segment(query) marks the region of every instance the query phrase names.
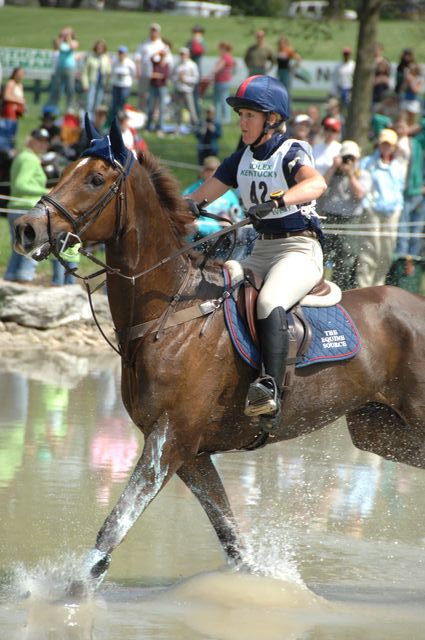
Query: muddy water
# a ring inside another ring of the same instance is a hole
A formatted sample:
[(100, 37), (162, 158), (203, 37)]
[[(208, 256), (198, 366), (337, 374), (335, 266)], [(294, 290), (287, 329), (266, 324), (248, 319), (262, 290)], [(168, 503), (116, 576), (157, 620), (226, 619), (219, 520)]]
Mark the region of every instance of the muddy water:
[(197, 640), (364, 640), (413, 640), (425, 638), (425, 532), (425, 473), (353, 449), (342, 420), (317, 433), (253, 453), (219, 455), (215, 458), (257, 571), (253, 576), (226, 569), (223, 555), (205, 514), (178, 479), (172, 481), (142, 516), (114, 556), (108, 578), (94, 598), (80, 602), (63, 599), (64, 586), (88, 548), (92, 547), (97, 531), (116, 500), (139, 453), (142, 440), (125, 413), (119, 397), (119, 362), (111, 356), (102, 359), (44, 355), (3, 361), (0, 373), (0, 640), (131, 640), (136, 639)]

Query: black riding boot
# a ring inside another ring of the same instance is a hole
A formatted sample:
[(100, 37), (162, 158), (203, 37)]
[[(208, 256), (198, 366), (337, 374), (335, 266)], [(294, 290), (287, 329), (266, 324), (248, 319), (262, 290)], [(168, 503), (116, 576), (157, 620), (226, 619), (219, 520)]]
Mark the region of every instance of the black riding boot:
[(285, 372), (289, 346), (289, 342), (286, 312), (282, 307), (276, 307), (265, 320), (257, 320), (262, 357), (264, 375), (256, 379), (249, 387), (245, 409), (245, 415), (252, 416), (264, 415), (271, 416), (277, 416), (280, 410), (280, 406), (283, 380)]

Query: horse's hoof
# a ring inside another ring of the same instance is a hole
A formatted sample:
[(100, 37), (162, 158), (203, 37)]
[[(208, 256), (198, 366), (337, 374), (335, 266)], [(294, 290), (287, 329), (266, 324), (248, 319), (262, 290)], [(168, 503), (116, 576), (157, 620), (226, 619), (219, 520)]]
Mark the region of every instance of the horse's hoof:
[(67, 590), (67, 595), (74, 598), (80, 598), (87, 597), (97, 589), (105, 577), (111, 561), (111, 555), (103, 552), (97, 549), (92, 549), (87, 554), (83, 562), (82, 568), (78, 575), (70, 584)]

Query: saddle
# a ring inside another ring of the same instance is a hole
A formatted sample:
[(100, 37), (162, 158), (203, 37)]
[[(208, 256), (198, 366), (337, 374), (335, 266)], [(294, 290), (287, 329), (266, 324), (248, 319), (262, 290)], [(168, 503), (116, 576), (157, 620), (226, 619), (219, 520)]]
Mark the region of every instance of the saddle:
[[(310, 346), (313, 334), (312, 329), (303, 311), (303, 306), (331, 307), (341, 301), (342, 293), (337, 285), (322, 278), (307, 295), (287, 312), (289, 347), (287, 363), (287, 369), (283, 385), (284, 389), (290, 389), (295, 373), (295, 365), (307, 352)], [(261, 278), (249, 269), (244, 271), (239, 262), (231, 260), (225, 263), (231, 279), (232, 289), (236, 292), (238, 313), (243, 318), (255, 345), (259, 347), (255, 310), (257, 298), (263, 282)]]

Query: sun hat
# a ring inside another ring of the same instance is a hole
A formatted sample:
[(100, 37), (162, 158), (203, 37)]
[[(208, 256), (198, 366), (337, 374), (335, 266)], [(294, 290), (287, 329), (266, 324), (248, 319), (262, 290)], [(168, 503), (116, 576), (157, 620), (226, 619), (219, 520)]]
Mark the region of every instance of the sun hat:
[(360, 149), (358, 145), (355, 141), (351, 140), (344, 140), (341, 145), (339, 153), (340, 157), (348, 156), (352, 156), (359, 160), (360, 157)]
[(378, 140), (379, 143), (385, 143), (385, 142), (391, 145), (396, 145), (398, 141), (398, 137), (397, 133), (393, 130), (388, 128), (385, 128), (380, 132)]
[(302, 124), (311, 125), (312, 121), (310, 117), (306, 114), (300, 114), (296, 115), (293, 121), (293, 125), (298, 125)]

